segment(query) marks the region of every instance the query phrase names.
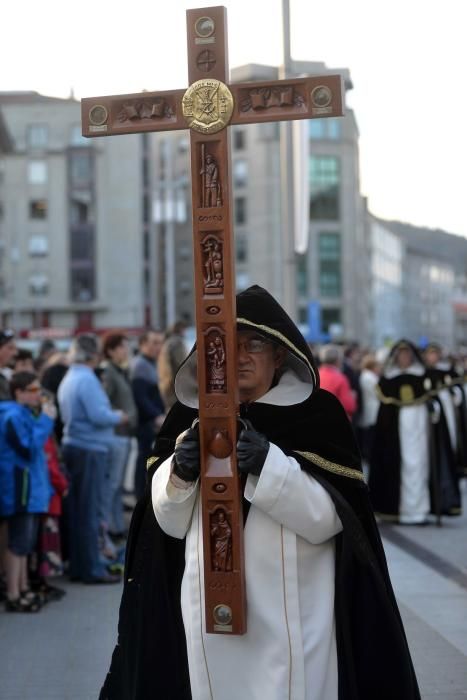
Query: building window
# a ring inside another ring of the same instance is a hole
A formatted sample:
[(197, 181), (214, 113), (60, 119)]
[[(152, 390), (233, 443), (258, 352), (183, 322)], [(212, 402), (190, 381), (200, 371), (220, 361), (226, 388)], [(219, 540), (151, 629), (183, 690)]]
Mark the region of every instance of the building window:
[(336, 118), (327, 118), (325, 119), (320, 118), (309, 120), (309, 135), (312, 140), (339, 140), (341, 137), (341, 121)]
[(88, 186), (91, 180), (92, 172), (92, 163), (91, 152), (73, 152), (70, 157), (70, 170), (71, 184), (75, 186)]
[(78, 261), (82, 262), (86, 261), (88, 262), (93, 260), (94, 246), (94, 241), (93, 228), (90, 226), (82, 226), (71, 229), (71, 259), (73, 263)]
[(239, 234), (235, 237), (236, 257), (237, 263), (246, 263), (248, 258), (248, 253), (247, 236)]
[(27, 131), (27, 143), (29, 148), (37, 150), (44, 149), (48, 146), (48, 126), (44, 124), (36, 124), (28, 126)]
[(71, 290), (72, 300), (78, 302), (90, 302), (94, 297), (94, 276), (92, 268), (80, 268), (71, 270)]
[(32, 185), (39, 185), (47, 183), (47, 163), (44, 161), (35, 160), (37, 161), (30, 161), (28, 164), (28, 183)]
[(304, 297), (308, 297), (308, 282), (307, 259), (307, 255), (297, 255), (296, 258), (297, 288), (298, 295)]
[(246, 198), (242, 197), (235, 198), (235, 203), (234, 207), (235, 211), (235, 224), (245, 224), (247, 219), (246, 210)]
[(90, 141), (82, 135), (82, 128), (80, 124), (76, 124), (71, 127), (70, 138), (70, 145), (76, 147), (90, 147)]
[(80, 224), (87, 223), (91, 220), (90, 214), (91, 206), (89, 202), (78, 200), (72, 199), (70, 207), (70, 218), (72, 224)]
[(146, 192), (145, 194), (143, 194), (142, 202), (143, 218), (143, 222), (146, 223), (150, 223), (151, 209), (151, 204), (149, 196)]
[(233, 167), (233, 171), (234, 187), (245, 187), (247, 184), (248, 168), (247, 161), (242, 159), (234, 161)]
[(325, 333), (330, 333), (332, 326), (339, 325), (341, 324), (341, 312), (340, 308), (323, 308), (321, 312), (322, 324), (322, 328)]
[(243, 130), (234, 129), (233, 133), (234, 149), (237, 150), (244, 150), (246, 146), (246, 132)]
[(47, 256), (49, 251), (48, 240), (46, 236), (42, 235), (33, 235), (29, 240), (28, 252), (31, 257), (42, 257)]
[(30, 276), (29, 281), (29, 290), (31, 295), (36, 296), (43, 296), (47, 295), (49, 288), (49, 281), (47, 275), (41, 273), (37, 273)]
[(148, 231), (144, 231), (143, 236), (143, 258), (146, 262), (150, 260), (150, 240), (149, 233)]
[(319, 246), (319, 279), (320, 295), (323, 297), (339, 297), (341, 294), (341, 262), (340, 235), (337, 233), (329, 233), (320, 233), (318, 238)]
[(325, 220), (335, 220), (339, 218), (339, 194), (340, 172), (340, 162), (338, 158), (333, 156), (311, 156), (309, 164), (310, 186), (310, 220), (324, 219)]
[(47, 200), (42, 199), (40, 200), (31, 200), (29, 203), (29, 219), (47, 219)]

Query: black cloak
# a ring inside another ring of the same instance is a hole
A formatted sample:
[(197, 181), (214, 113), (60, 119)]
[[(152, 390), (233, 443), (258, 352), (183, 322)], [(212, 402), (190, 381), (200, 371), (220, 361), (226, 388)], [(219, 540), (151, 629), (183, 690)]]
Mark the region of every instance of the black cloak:
[[(237, 319), (239, 327), (255, 329), (288, 349), (290, 362), (315, 385), (309, 398), (295, 406), (274, 406), (255, 402), (241, 408), (241, 414), (249, 419), (256, 430), (264, 434), (287, 454), (295, 457), (305, 471), (314, 477), (330, 493), (344, 529), (336, 538), (335, 602), (339, 689), (339, 700), (419, 700), (420, 696), (403, 627), (389, 578), (384, 552), (361, 471), (359, 454), (351, 427), (344, 410), (336, 398), (319, 387), (319, 377), (309, 348), (293, 322), (267, 291), (255, 286), (237, 296)], [(191, 700), (184, 631), (180, 606), (180, 589), (184, 566), (184, 541), (171, 538), (160, 529), (153, 513), (149, 486), (157, 465), (173, 453), (176, 436), (192, 423), (198, 412), (177, 402), (170, 411), (159, 435), (153, 457), (148, 462), (148, 487), (134, 512), (129, 535), (117, 643), (99, 700)]]

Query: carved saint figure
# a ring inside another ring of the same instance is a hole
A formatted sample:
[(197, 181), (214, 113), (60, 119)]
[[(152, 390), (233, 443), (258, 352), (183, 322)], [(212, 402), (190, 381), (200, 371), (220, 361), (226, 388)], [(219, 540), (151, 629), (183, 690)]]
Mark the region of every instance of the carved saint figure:
[(211, 516), (211, 522), (212, 564), (214, 571), (232, 571), (231, 552), (231, 548), (232, 532), (224, 511), (219, 509), (215, 520), (215, 515)]
[(225, 391), (225, 351), (223, 342), (221, 336), (216, 336), (214, 341), (210, 341), (207, 349), (208, 373), (208, 391), (213, 392), (221, 392)]
[(211, 154), (207, 154), (206, 156), (200, 173), (202, 177), (203, 207), (214, 207), (222, 205), (221, 196), (221, 188), (219, 178), (219, 174), (217, 162)]
[(205, 270), (205, 275), (204, 280), (206, 288), (222, 288), (224, 283), (223, 278), (223, 272), (222, 249), (220, 242), (210, 239), (203, 245), (203, 250), (206, 255), (204, 264)]

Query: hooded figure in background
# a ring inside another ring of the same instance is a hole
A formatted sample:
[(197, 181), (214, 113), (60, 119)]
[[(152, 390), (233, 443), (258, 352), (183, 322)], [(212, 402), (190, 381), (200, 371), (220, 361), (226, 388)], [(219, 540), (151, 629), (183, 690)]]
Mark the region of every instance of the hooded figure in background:
[(448, 438), (459, 475), (463, 473), (467, 467), (467, 414), (465, 389), (463, 385), (463, 377), (457, 373), (452, 363), (443, 357), (443, 349), (439, 344), (432, 342), (425, 348), (424, 357), (427, 368), (427, 373), (431, 380), (433, 386), (437, 391), (437, 397), (444, 414), (448, 430)]
[[(124, 591), (120, 611), (118, 642), (100, 698), (104, 700), (239, 700), (419, 700), (420, 696), (400, 616), (390, 582), (381, 541), (369, 503), (353, 433), (344, 410), (336, 398), (319, 387), (318, 374), (310, 350), (294, 323), (268, 292), (255, 285), (237, 296), (238, 372), (241, 417), (248, 419), (248, 428), (241, 431), (237, 445), (238, 465), (244, 487), (247, 634), (240, 636), (208, 635), (204, 630), (202, 531), (199, 494), (199, 450), (197, 428), (190, 428), (197, 416), (197, 397), (190, 388), (197, 353), (194, 349), (178, 372), (175, 387), (178, 400), (167, 417), (148, 467), (148, 486), (133, 515), (127, 551)], [(219, 566), (228, 558), (228, 523), (218, 520)]]
[(445, 439), (445, 419), (431, 379), (427, 374), (425, 365), (416, 347), (409, 341), (402, 339), (393, 346), (385, 363), (377, 391), (380, 402), (370, 463), (369, 489), (374, 509), (383, 520), (390, 520), (409, 525), (426, 525), (429, 513), (451, 515), (460, 513), (460, 496), (452, 453)]

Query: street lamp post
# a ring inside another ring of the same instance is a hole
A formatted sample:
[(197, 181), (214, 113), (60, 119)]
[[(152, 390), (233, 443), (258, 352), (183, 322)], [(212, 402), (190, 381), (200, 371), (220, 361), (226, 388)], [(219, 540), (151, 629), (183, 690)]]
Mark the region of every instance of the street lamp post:
[[(297, 311), (296, 290), (296, 272), (294, 238), (294, 213), (293, 209), (294, 191), (292, 144), (292, 121), (283, 121), (280, 125), (281, 192), (281, 235), (283, 267), (283, 292), (282, 301), (284, 307), (291, 317), (295, 320)], [(289, 0), (282, 0), (283, 46), (283, 63), (279, 70), (279, 79), (289, 78), (291, 74), (290, 31), (290, 13)]]

